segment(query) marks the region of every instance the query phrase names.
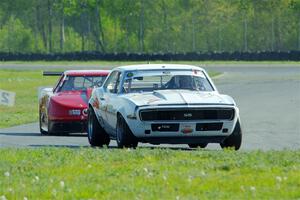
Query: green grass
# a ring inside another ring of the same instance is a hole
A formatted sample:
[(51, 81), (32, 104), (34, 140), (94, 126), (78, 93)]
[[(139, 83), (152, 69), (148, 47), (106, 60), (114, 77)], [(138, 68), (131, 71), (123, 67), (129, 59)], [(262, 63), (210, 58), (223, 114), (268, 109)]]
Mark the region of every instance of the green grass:
[(4, 148), (0, 150), (0, 195), (8, 199), (48, 199), (300, 199), (300, 151), (272, 151), (264, 152), (260, 151), (246, 152), (222, 151), (205, 151), (201, 150), (187, 151), (164, 149), (157, 148), (153, 149), (145, 148), (139, 148), (135, 150), (101, 149), (86, 148), (82, 149), (51, 148), (27, 149)]
[[(0, 89), (10, 91), (16, 93), (16, 103), (14, 107), (9, 107), (0, 105), (0, 128), (10, 127), (16, 125), (38, 121), (38, 88), (42, 86), (53, 86), (59, 78), (57, 77), (42, 77), (42, 71), (32, 70), (0, 70)], [(213, 71), (208, 73), (213, 77), (222, 73)]]
[(14, 107), (0, 106), (0, 128), (8, 127), (12, 126), (31, 122), (38, 121), (38, 88), (41, 86), (53, 86), (58, 78), (56, 77), (42, 77), (42, 71), (24, 71), (4, 70), (0, 70), (0, 89), (1, 89), (17, 93), (16, 94), (16, 101)]

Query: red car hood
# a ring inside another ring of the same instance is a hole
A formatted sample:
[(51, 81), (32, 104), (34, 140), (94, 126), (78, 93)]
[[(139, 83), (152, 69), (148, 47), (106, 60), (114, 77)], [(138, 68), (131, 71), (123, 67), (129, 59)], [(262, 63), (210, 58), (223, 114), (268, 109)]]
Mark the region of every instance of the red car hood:
[(66, 91), (57, 93), (55, 96), (52, 96), (52, 101), (54, 101), (65, 107), (76, 108), (86, 108), (88, 105), (88, 101), (90, 97), (91, 94), (91, 90), (86, 90), (88, 91)]

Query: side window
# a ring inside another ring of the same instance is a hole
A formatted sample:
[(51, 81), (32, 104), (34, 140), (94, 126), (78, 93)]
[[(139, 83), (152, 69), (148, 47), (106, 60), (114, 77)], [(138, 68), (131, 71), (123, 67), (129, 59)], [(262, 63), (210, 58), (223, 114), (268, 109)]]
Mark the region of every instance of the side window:
[(114, 71), (110, 76), (105, 84), (105, 86), (104, 86), (108, 92), (113, 93), (117, 93), (118, 91), (118, 87), (120, 80), (119, 82), (120, 78), (120, 72), (116, 71)]
[(194, 79), (195, 85), (197, 90), (204, 91), (213, 91), (213, 88), (212, 87), (206, 78), (199, 77), (195, 77)]

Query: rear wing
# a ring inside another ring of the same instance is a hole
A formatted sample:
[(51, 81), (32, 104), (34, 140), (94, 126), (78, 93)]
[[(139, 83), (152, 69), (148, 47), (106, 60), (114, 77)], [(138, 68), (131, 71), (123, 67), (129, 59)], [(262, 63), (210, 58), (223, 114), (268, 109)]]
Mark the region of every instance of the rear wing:
[(65, 72), (58, 72), (48, 71), (44, 71), (43, 74), (43, 76), (60, 76)]

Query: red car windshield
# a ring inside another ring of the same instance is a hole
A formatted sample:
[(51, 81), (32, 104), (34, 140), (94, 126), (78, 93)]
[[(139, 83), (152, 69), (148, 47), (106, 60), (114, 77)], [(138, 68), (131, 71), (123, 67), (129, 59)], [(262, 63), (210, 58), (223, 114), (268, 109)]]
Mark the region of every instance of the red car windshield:
[(86, 90), (87, 88), (100, 87), (104, 81), (106, 77), (107, 76), (67, 76), (64, 80), (61, 87), (60, 87), (59, 91), (73, 91)]

